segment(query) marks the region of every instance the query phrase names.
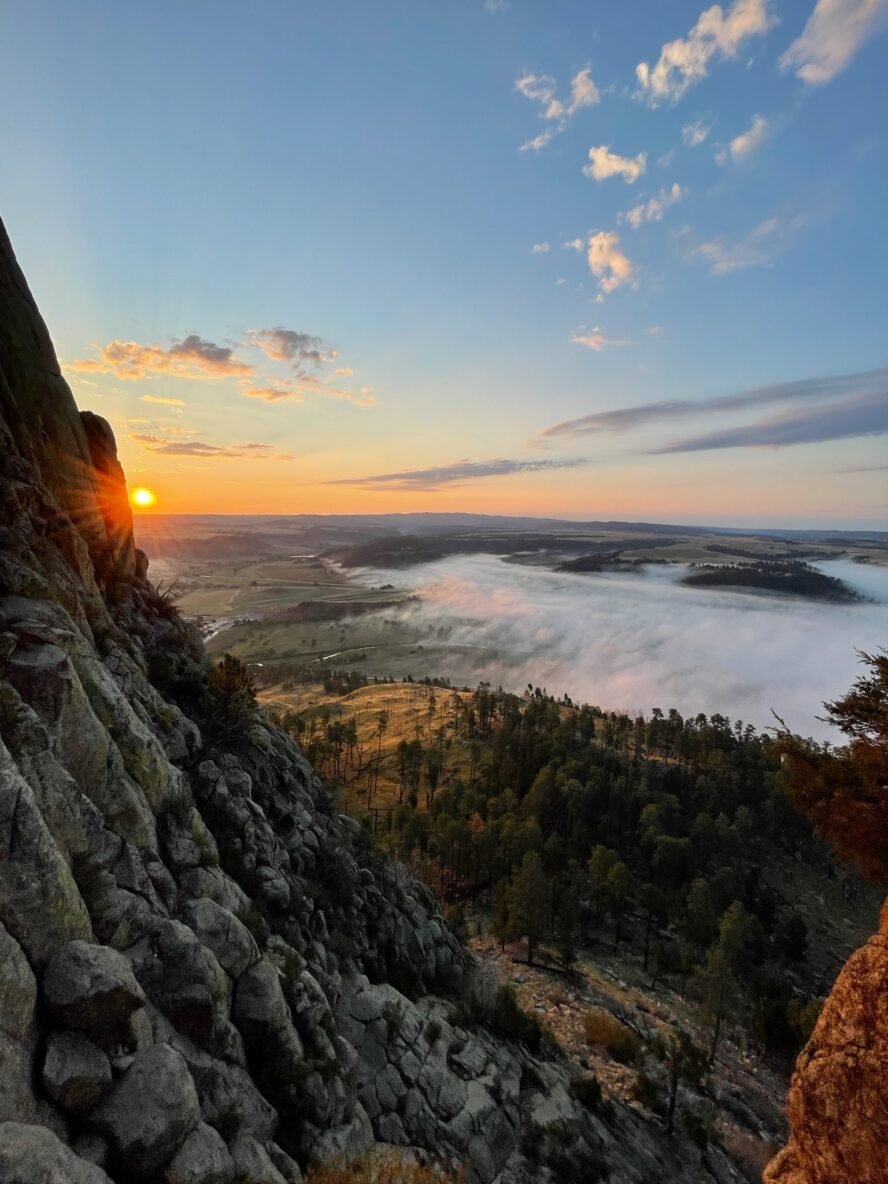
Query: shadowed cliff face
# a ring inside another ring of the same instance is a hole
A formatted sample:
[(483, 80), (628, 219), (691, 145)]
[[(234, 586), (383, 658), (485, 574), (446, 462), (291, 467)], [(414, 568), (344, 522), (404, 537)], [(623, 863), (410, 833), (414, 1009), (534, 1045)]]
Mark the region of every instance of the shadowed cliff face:
[[(90, 412), (80, 414), (60, 369), (49, 335), (14, 255), (4, 226), (0, 225), (0, 435), (6, 453), (15, 451), (31, 466), (87, 544), (93, 564), (104, 578), (111, 570), (127, 578), (136, 572), (131, 516), (123, 472), (117, 460), (113, 434), (107, 422)], [(88, 580), (88, 569), (80, 575)]]
[(299, 1184), (309, 1163), (359, 1155), (377, 1142), (408, 1148), (466, 1171), (469, 1184), (551, 1184), (568, 1178), (595, 1181), (606, 1167), (620, 1183), (738, 1181), (738, 1174), (720, 1149), (677, 1145), (635, 1111), (616, 1102), (597, 1115), (576, 1100), (570, 1066), (499, 1038), (482, 1021), (463, 1027), (461, 1014), (489, 1015), (490, 994), (468, 953), (450, 932), (429, 892), (371, 849), (359, 825), (341, 815), (297, 747), (253, 708), (224, 715), (199, 637), (152, 588), (134, 542), (124, 480), (108, 424), (78, 409), (61, 375), (48, 335), (0, 226), (0, 1179), (6, 1184)]
[(790, 1142), (765, 1171), (765, 1184), (884, 1184), (888, 1177), (888, 901), (882, 911), (879, 931), (847, 961), (824, 1005), (810, 1041), (799, 1056), (788, 1099), (788, 1113), (792, 1129)]

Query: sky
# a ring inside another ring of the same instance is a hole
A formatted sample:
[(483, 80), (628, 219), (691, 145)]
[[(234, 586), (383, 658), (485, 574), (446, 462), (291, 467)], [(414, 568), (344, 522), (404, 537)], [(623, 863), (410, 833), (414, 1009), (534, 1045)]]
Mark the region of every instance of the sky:
[(277, 0), (120, 3), (116, 0), (0, 0), (0, 209), (78, 402), (110, 419), (131, 485), (151, 488), (162, 513), (345, 513), (426, 510), (764, 526), (884, 527), (888, 505), (888, 241), (883, 204), (888, 187), (888, 0), (736, 0), (722, 7), (683, 0), (549, 0)]

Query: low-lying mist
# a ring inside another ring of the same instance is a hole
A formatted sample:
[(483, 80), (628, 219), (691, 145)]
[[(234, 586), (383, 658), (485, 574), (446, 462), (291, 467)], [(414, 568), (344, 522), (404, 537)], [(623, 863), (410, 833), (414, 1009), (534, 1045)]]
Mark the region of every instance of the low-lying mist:
[[(680, 565), (651, 565), (636, 573), (564, 574), (481, 555), (456, 557), (411, 569), (411, 582), (421, 598), (402, 610), (406, 622), (442, 642), (441, 665), (419, 672), (449, 676), (456, 683), (489, 682), (519, 692), (529, 683), (604, 708), (649, 714), (652, 707), (675, 707), (684, 715), (720, 713), (764, 728), (773, 723), (772, 707), (794, 731), (826, 739), (832, 731), (818, 719), (823, 702), (844, 693), (859, 672), (858, 650), (875, 651), (888, 640), (888, 569), (838, 561), (821, 565), (824, 571), (843, 579), (872, 602), (843, 605), (773, 595), (689, 588), (679, 584), (688, 569)], [(371, 576), (388, 582), (403, 579), (403, 574), (376, 570)]]

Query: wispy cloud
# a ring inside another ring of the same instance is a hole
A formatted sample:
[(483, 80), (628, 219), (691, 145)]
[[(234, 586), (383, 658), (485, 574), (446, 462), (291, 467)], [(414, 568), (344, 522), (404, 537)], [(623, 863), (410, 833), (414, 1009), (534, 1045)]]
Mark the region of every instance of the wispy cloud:
[(493, 14), (500, 14), (508, 11), (508, 3), (504, 0), (484, 0), (483, 7), (486, 12)]
[(643, 151), (635, 157), (625, 157), (611, 151), (608, 145), (590, 147), (588, 154), (590, 163), (584, 166), (583, 171), (584, 175), (598, 181), (602, 181), (612, 177), (621, 176), (626, 184), (634, 184), (646, 171), (647, 154)]
[(652, 454), (670, 454), (749, 447), (781, 447), (884, 434), (888, 433), (888, 391), (846, 400), (823, 407), (811, 409), (799, 409), (779, 413), (750, 425), (740, 426), (685, 439), (651, 450)]
[(849, 374), (812, 377), (794, 381), (768, 385), (732, 394), (700, 400), (675, 400), (652, 402), (591, 414), (552, 425), (539, 433), (538, 439), (561, 437), (586, 437), (606, 433), (623, 432), (655, 422), (663, 422), (785, 403), (804, 402), (828, 398), (852, 400), (862, 398), (888, 398), (888, 367), (878, 370)]
[(99, 359), (81, 359), (68, 364), (66, 368), (76, 372), (98, 372), (111, 373), (123, 379), (141, 379), (156, 373), (191, 379), (204, 379), (247, 376), (254, 373), (255, 367), (237, 360), (231, 348), (217, 345), (192, 333), (169, 347), (114, 340), (101, 348)]
[(218, 446), (195, 440), (189, 441), (177, 440), (149, 434), (133, 434), (131, 438), (152, 454), (168, 456), (199, 457), (209, 459), (248, 459), (286, 461), (295, 459), (291, 454), (276, 451), (272, 446), (256, 442)]
[(531, 252), (535, 254), (544, 254), (550, 252), (550, 244), (544, 240), (543, 242), (535, 243), (531, 248)]
[(786, 71), (792, 70), (802, 80), (810, 85), (822, 85), (829, 82), (844, 70), (860, 49), (869, 41), (888, 28), (888, 0), (819, 0), (800, 37), (792, 42), (780, 59), (781, 68)]
[(570, 97), (565, 99), (558, 98), (556, 80), (549, 75), (537, 75), (527, 71), (516, 80), (515, 89), (526, 98), (540, 106), (539, 116), (551, 125), (520, 146), (521, 151), (541, 151), (557, 135), (564, 131), (569, 121), (583, 108), (596, 105), (600, 102), (600, 92), (592, 77), (591, 68), (586, 67), (573, 76), (570, 83)]
[(499, 458), (487, 461), (460, 460), (449, 465), (351, 478), (340, 478), (327, 484), (357, 486), (371, 489), (428, 491), (485, 478), (579, 467), (587, 463), (580, 458), (546, 459), (516, 459)]
[(631, 340), (625, 338), (615, 338), (607, 336), (602, 330), (597, 327), (590, 329), (583, 326), (573, 331), (571, 341), (576, 344), (588, 349), (599, 352), (609, 347), (629, 345)]
[(640, 203), (619, 215), (618, 220), (626, 223), (634, 229), (638, 229), (646, 221), (660, 221), (667, 210), (682, 200), (686, 191), (677, 183), (673, 183), (671, 187), (661, 189), (659, 193), (644, 202)]
[(180, 408), (186, 406), (185, 401), (176, 398), (156, 396), (147, 394), (140, 397), (143, 401), (154, 404), (167, 405)]
[(768, 137), (771, 128), (767, 119), (759, 115), (755, 115), (749, 128), (744, 132), (733, 138), (729, 143), (727, 149), (723, 148), (717, 152), (716, 159), (719, 164), (725, 164), (729, 158), (735, 161), (743, 160), (761, 147)]
[(279, 327), (273, 328), (248, 330), (248, 338), (251, 344), (262, 350), (270, 359), (288, 363), (295, 369), (301, 372), (305, 366), (318, 368), (332, 362), (337, 356), (337, 351), (318, 337), (299, 331)]
[(708, 264), (712, 275), (725, 275), (752, 267), (770, 266), (786, 245), (788, 238), (807, 221), (801, 216), (789, 221), (779, 217), (774, 217), (764, 220), (746, 234), (738, 237), (722, 236), (692, 245), (685, 254), (690, 260), (701, 260)]
[(711, 131), (713, 124), (705, 122), (700, 119), (682, 127), (682, 138), (684, 145), (691, 148), (699, 146), (704, 143)]
[(356, 391), (336, 384), (330, 378), (303, 373), (290, 380), (276, 380), (267, 385), (256, 385), (242, 384), (242, 392), (246, 398), (258, 399), (270, 403), (288, 402), (293, 403), (303, 403), (307, 395), (319, 395), (325, 398), (352, 403), (357, 406), (366, 408), (374, 405), (376, 401), (371, 387), (363, 386)]
[(768, 0), (735, 0), (726, 11), (717, 3), (703, 12), (687, 36), (664, 44), (658, 60), (653, 66), (643, 61), (635, 68), (640, 94), (652, 107), (664, 101), (677, 102), (691, 86), (706, 77), (712, 59), (734, 59), (743, 44), (752, 37), (762, 35), (772, 27), (774, 20), (769, 11)]

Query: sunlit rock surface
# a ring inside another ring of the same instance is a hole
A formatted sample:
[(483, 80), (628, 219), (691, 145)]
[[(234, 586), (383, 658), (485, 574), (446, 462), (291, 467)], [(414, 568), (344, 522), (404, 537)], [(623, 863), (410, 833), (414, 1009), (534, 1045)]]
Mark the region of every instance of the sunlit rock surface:
[(765, 1174), (765, 1184), (883, 1184), (888, 1180), (888, 901), (882, 911), (879, 932), (851, 956), (839, 976), (823, 1008), (809, 1042), (799, 1056), (788, 1099), (788, 1109), (792, 1130), (791, 1141), (769, 1166)]

